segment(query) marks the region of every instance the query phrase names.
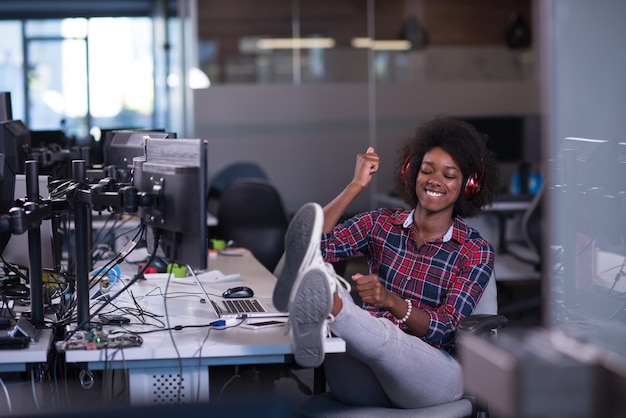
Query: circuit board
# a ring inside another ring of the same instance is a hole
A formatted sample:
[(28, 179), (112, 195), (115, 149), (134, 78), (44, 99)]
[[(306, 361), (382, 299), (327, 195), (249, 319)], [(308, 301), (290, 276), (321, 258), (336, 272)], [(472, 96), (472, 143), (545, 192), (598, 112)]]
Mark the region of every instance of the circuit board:
[(61, 351), (72, 350), (88, 350), (111, 349), (138, 347), (142, 345), (143, 339), (139, 336), (135, 334), (127, 332), (108, 332), (100, 328), (94, 328), (90, 330), (77, 330), (67, 341), (60, 341), (56, 343), (57, 350)]

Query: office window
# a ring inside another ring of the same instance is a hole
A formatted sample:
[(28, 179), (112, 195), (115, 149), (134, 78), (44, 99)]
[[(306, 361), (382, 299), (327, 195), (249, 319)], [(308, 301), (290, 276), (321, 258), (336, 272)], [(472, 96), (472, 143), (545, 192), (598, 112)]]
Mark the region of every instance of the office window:
[(152, 28), (150, 18), (120, 18), (65, 19), (25, 22), (28, 68), (28, 123), (31, 130), (62, 129), (70, 136), (85, 138), (92, 127), (152, 127), (154, 99)]
[(114, 127), (153, 127), (155, 118), (154, 63), (154, 49), (152, 20), (147, 17), (100, 17), (12, 21), (0, 21), (0, 90), (11, 92), (14, 118), (23, 120), (31, 130), (64, 130), (68, 136), (80, 139), (86, 138), (93, 127), (109, 128)]
[(89, 20), (89, 77), (90, 107), (93, 126), (106, 127), (126, 126), (153, 127), (154, 95), (154, 80), (152, 23), (150, 18), (94, 18)]
[(0, 21), (0, 91), (7, 91), (11, 92), (13, 118), (18, 119), (24, 119), (24, 89), (16, 86), (23, 86), (24, 82), (22, 43), (22, 27), (20, 22), (16, 21)]

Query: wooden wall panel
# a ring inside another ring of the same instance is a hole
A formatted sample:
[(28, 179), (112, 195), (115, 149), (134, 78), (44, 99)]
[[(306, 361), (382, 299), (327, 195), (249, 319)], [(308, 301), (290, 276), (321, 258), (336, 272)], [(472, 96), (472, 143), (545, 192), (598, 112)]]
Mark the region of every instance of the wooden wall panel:
[(514, 15), (521, 14), (528, 23), (532, 21), (530, 0), (427, 0), (424, 6), (424, 21), (432, 45), (493, 45), (504, 44), (504, 34)]
[[(412, 14), (417, 15), (428, 32), (431, 45), (496, 45), (504, 43), (504, 33), (514, 15), (521, 14), (530, 25), (532, 21), (531, 10), (531, 0), (386, 0), (375, 2), (375, 26), (378, 39), (392, 39), (397, 37), (405, 18)], [(278, 37), (291, 37), (293, 8), (291, 0), (198, 0), (199, 39), (227, 39), (258, 35)], [(300, 28), (302, 36), (312, 35), (333, 36), (341, 43), (347, 42), (354, 36), (365, 36), (367, 32), (367, 0), (299, 0)]]

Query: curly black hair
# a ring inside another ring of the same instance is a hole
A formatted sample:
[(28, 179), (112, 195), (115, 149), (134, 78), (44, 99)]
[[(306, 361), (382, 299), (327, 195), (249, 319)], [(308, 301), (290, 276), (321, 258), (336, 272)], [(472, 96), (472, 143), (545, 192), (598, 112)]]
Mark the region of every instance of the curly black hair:
[(480, 187), (473, 197), (468, 199), (462, 190), (454, 206), (453, 215), (468, 218), (478, 215), (482, 208), (492, 203), (498, 194), (500, 171), (493, 152), (488, 149), (486, 144), (488, 139), (486, 135), (479, 132), (469, 123), (452, 118), (444, 117), (438, 117), (419, 126), (416, 130), (414, 137), (404, 145), (396, 167), (395, 180), (395, 193), (412, 207), (416, 207), (418, 202), (416, 192), (416, 180), (424, 155), (433, 148), (439, 147), (451, 155), (460, 168), (463, 175), (463, 181), (464, 187), (471, 175), (476, 174), (480, 180)]

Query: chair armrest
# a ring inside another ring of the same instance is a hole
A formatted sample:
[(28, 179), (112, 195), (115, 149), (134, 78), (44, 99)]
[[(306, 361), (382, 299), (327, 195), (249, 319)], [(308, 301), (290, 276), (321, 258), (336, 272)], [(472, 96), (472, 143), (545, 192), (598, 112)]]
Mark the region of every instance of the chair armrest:
[(458, 331), (468, 332), (474, 334), (484, 334), (504, 327), (508, 321), (506, 317), (502, 315), (490, 314), (475, 314), (477, 315), (472, 315), (461, 320), (458, 325)]

